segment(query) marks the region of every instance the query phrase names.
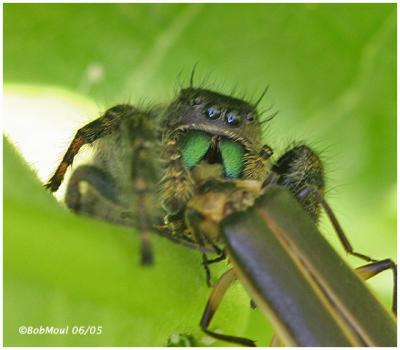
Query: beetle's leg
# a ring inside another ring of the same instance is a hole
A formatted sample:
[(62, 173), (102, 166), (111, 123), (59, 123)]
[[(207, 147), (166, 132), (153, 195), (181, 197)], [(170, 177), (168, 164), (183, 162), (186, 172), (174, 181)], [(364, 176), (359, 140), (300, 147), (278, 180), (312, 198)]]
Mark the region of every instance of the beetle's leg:
[[(211, 246), (214, 250), (214, 252), (219, 255), (216, 258), (212, 259), (208, 259), (207, 255), (204, 251), (202, 254), (202, 264), (205, 270), (206, 276), (206, 282), (208, 287), (211, 287), (211, 272), (209, 266), (210, 265), (214, 263), (217, 263), (226, 259), (226, 255), (224, 250), (222, 250), (215, 244), (211, 241), (209, 239), (207, 236), (201, 234), (197, 229), (197, 227), (193, 226), (193, 232), (195, 235), (196, 239), (200, 246), (205, 246), (205, 241), (207, 241)], [(193, 221), (194, 220), (193, 215), (197, 215), (193, 213), (190, 215), (190, 211), (189, 210), (186, 214), (191, 216)]]
[(219, 306), (227, 290), (232, 284), (236, 279), (236, 275), (233, 269), (230, 269), (222, 275), (214, 287), (209, 298), (201, 319), (200, 324), (203, 331), (214, 338), (221, 340), (230, 342), (250, 347), (255, 347), (255, 342), (249, 339), (245, 338), (227, 335), (216, 333), (208, 329), (211, 322), (215, 313)]
[(212, 286), (211, 285), (211, 275), (209, 265), (220, 262), (226, 259), (226, 255), (224, 250), (222, 250), (220, 254), (220, 255), (213, 259), (208, 259), (207, 254), (203, 252), (202, 255), (203, 261), (202, 263), (204, 268), (206, 272), (206, 282), (208, 287)]
[(213, 259), (208, 259), (208, 257), (206, 261), (207, 265), (211, 265), (211, 264), (220, 262), (226, 259), (226, 254), (224, 250), (222, 250), (220, 254), (220, 255)]
[(204, 247), (208, 244), (214, 253), (218, 255), (215, 259), (208, 259), (206, 252), (203, 251), (202, 256), (202, 264), (205, 270), (206, 274), (206, 282), (208, 287), (212, 286), (211, 285), (211, 275), (209, 267), (210, 264), (219, 262), (227, 258), (224, 249), (219, 248), (217, 244), (199, 229), (201, 225), (202, 220), (204, 219), (201, 214), (191, 208), (187, 208), (185, 212), (185, 222), (188, 224), (190, 232), (192, 232), (197, 243), (200, 247)]
[(45, 186), (47, 188), (52, 192), (57, 191), (63, 180), (68, 167), (72, 164), (73, 160), (83, 145), (92, 143), (96, 140), (110, 134), (115, 128), (119, 126), (126, 116), (134, 111), (134, 107), (127, 105), (118, 105), (107, 110), (103, 116), (91, 122), (78, 130), (58, 167), (53, 175)]
[(393, 284), (392, 307), (393, 314), (397, 314), (397, 265), (390, 259), (384, 259), (384, 260), (373, 262), (362, 266), (357, 268), (356, 271), (362, 278), (366, 280), (386, 270), (391, 269), (393, 274)]
[(208, 259), (206, 253), (203, 252), (202, 255), (202, 264), (204, 268), (206, 275), (206, 283), (208, 287), (211, 287), (211, 272), (209, 266), (208, 262), (207, 264)]

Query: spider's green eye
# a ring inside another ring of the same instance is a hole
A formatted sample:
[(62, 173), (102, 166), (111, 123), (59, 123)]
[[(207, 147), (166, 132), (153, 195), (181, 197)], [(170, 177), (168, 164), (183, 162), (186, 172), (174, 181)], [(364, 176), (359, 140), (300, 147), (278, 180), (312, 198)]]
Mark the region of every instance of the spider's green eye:
[(244, 151), (243, 146), (236, 142), (224, 140), (219, 143), (220, 144), (219, 148), (221, 153), (222, 158), (224, 167), (225, 175), (230, 178), (238, 178), (241, 174), (243, 166), (244, 155)]
[(217, 107), (219, 106), (212, 105), (208, 107), (207, 106), (206, 114), (208, 118), (213, 120), (218, 119), (221, 114), (221, 110)]
[(230, 111), (226, 113), (225, 118), (226, 123), (230, 125), (231, 126), (235, 127), (239, 126), (242, 122), (242, 116), (236, 111)]
[(189, 169), (190, 169), (199, 163), (204, 157), (209, 149), (211, 137), (203, 132), (197, 131), (191, 131), (183, 137), (180, 143), (183, 164)]

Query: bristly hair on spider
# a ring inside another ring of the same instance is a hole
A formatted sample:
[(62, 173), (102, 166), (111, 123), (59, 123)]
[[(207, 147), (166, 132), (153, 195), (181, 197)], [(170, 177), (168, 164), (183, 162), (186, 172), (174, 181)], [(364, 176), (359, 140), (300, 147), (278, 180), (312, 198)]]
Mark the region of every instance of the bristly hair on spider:
[[(213, 87), (213, 90), (221, 91), (225, 89), (223, 89), (224, 83), (218, 83), (216, 80), (210, 83), (209, 78), (210, 74), (209, 72), (208, 77), (204, 76), (203, 77), (202, 81), (196, 84), (195, 81), (195, 77), (197, 73), (199, 64), (197, 61), (193, 66), (190, 73), (189, 78), (188, 84), (189, 88), (198, 88), (209, 89), (209, 85)], [(229, 90), (229, 96), (246, 101), (247, 99), (256, 109), (267, 94), (270, 88), (270, 84), (267, 84), (263, 89), (257, 99), (253, 102), (247, 98), (246, 93), (239, 94), (237, 91), (239, 83), (237, 83)], [(263, 110), (259, 111), (260, 126), (267, 123), (276, 117), (279, 111), (275, 111), (263, 118), (261, 118), (266, 112), (271, 111), (275, 104), (271, 104), (271, 105)], [(182, 83), (179, 83), (179, 91), (183, 89), (186, 86)]]

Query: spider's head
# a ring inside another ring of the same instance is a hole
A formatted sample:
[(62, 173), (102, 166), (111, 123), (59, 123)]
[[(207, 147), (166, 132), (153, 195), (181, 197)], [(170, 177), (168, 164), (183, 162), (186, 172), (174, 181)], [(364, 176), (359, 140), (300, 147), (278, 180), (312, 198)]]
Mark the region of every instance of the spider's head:
[(260, 151), (262, 131), (255, 105), (242, 100), (205, 89), (195, 88), (182, 89), (175, 101), (167, 108), (165, 128), (175, 134), (179, 134), (179, 138), (183, 161), (188, 168), (192, 168), (204, 160), (210, 164), (218, 163), (223, 165), (225, 177), (232, 178), (239, 178), (243, 172), (245, 155), (250, 152), (254, 153)]
[(261, 142), (261, 128), (258, 119), (257, 111), (255, 106), (245, 101), (209, 90), (197, 88), (188, 88), (182, 90), (175, 101), (169, 107), (167, 113), (167, 126), (169, 130), (178, 130), (182, 131), (191, 130), (197, 130), (202, 131), (211, 135), (218, 135), (241, 143), (246, 147), (253, 147), (257, 145)]

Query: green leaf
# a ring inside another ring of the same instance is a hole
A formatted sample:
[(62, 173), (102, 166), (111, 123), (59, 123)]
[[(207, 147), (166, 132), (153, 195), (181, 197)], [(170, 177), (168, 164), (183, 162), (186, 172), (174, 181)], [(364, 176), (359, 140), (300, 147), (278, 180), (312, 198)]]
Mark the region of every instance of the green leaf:
[[(156, 261), (155, 266), (146, 268), (139, 265), (139, 241), (137, 232), (73, 215), (62, 208), (44, 189), (6, 140), (4, 144), (5, 171), (4, 176), (4, 256), (5, 276), (4, 303), (5, 345), (10, 346), (76, 346), (165, 346), (172, 335), (184, 333), (194, 335), (201, 346), (204, 337), (201, 333), (198, 324), (210, 291), (207, 287), (199, 253), (175, 244), (157, 236), (153, 237)], [(215, 324), (218, 329), (239, 333), (246, 325), (250, 313), (249, 298), (238, 283), (229, 294), (226, 303), (230, 309), (222, 309)], [(64, 337), (50, 336), (26, 336), (18, 334), (18, 326), (40, 326), (60, 327), (72, 326), (103, 326), (102, 335), (85, 336), (69, 335)], [(240, 314), (240, 318), (231, 316), (236, 312)], [(222, 266), (216, 273), (220, 273), (226, 267)]]

